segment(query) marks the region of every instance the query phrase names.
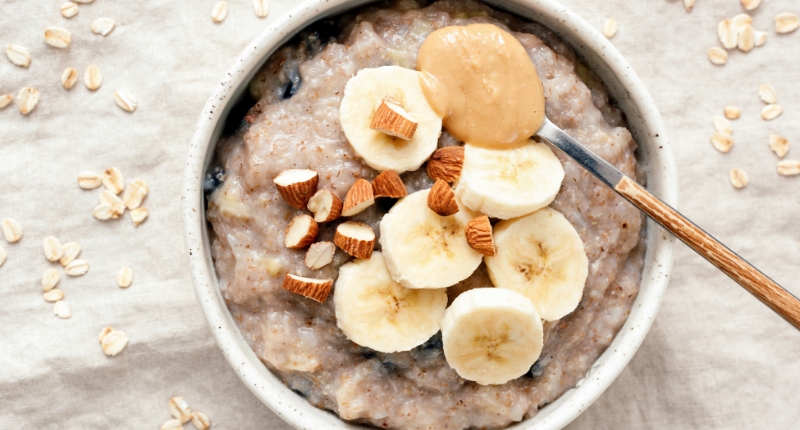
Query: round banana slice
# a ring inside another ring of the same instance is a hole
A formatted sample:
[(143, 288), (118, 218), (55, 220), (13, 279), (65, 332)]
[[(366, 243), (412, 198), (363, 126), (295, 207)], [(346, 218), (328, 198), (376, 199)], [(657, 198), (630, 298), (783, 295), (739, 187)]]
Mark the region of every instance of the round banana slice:
[(410, 350), (422, 344), (439, 331), (440, 323), (447, 304), (447, 296), (444, 289), (417, 290), (404, 287), (392, 280), (381, 252), (374, 252), (369, 260), (357, 259), (344, 265), (340, 269), (334, 292), (335, 312), (338, 326), (350, 340), (360, 345), (382, 352), (390, 353)]
[(482, 255), (470, 247), (465, 234), (466, 224), (477, 215), (459, 203), (459, 211), (451, 216), (439, 216), (428, 207), (428, 197), (430, 190), (420, 190), (398, 201), (380, 222), (380, 242), (386, 262), (394, 280), (409, 288), (446, 288), (467, 278), (475, 271), (482, 261)]
[[(392, 169), (399, 173), (418, 169), (430, 156), (437, 146), (443, 120), (433, 111), (422, 91), (419, 76), (419, 72), (397, 66), (385, 66), (380, 68), (363, 69), (350, 79), (346, 85), (340, 108), (339, 119), (346, 137), (357, 154), (371, 167), (380, 171)], [(417, 123), (417, 127), (410, 141), (370, 128), (376, 112), (384, 100), (389, 100), (403, 109), (409, 119)]]
[(557, 320), (573, 311), (580, 302), (588, 273), (588, 261), (582, 240), (570, 222), (559, 212), (550, 208), (544, 208), (532, 214), (519, 218), (500, 222), (494, 227), (493, 236), (497, 251), (495, 256), (485, 258), (490, 279), (496, 287), (517, 291), (530, 299), (541, 317), (547, 321)]
[(491, 149), (465, 144), (464, 162), (461, 175), (455, 191), (465, 206), (494, 218), (509, 219), (528, 214), (548, 205), (552, 202), (559, 191), (564, 177), (563, 166), (546, 144), (532, 141), (514, 149)]
[(448, 363), (462, 378), (476, 382), (482, 385), (501, 384), (524, 375), (536, 361), (540, 355), (543, 347), (543, 328), (541, 320), (530, 300), (513, 291), (494, 288), (478, 288), (463, 293), (457, 297), (446, 311), (441, 323), (443, 346), (445, 357)]

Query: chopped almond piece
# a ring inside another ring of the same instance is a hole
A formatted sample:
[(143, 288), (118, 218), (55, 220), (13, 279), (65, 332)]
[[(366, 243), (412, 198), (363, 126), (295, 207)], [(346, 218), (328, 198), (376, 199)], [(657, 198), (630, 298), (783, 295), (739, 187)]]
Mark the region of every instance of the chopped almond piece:
[(400, 105), (388, 99), (384, 99), (376, 111), (370, 124), (371, 129), (405, 140), (409, 140), (413, 138), (418, 125)]
[(402, 180), (397, 172), (393, 170), (385, 170), (373, 179), (372, 186), (374, 197), (384, 197), (399, 198), (407, 196), (407, 190)]
[(306, 169), (290, 169), (282, 172), (275, 177), (273, 181), (281, 195), (289, 205), (298, 209), (305, 209), (310, 199), (317, 191), (318, 179), (318, 173), (314, 171)]
[(337, 227), (334, 238), (334, 243), (340, 248), (348, 254), (357, 258), (368, 259), (371, 257), (374, 248), (375, 238), (375, 234), (372, 228), (366, 224), (354, 222), (345, 222)]
[(440, 216), (449, 216), (458, 212), (459, 210), (453, 191), (448, 183), (438, 178), (429, 193), (427, 201), (428, 207)]
[(311, 244), (315, 240), (319, 230), (317, 222), (309, 215), (304, 214), (297, 216), (290, 222), (285, 231), (284, 243), (287, 248), (294, 249), (304, 248)]
[(311, 245), (306, 253), (304, 262), (307, 267), (314, 270), (319, 269), (331, 263), (335, 252), (335, 248), (334, 243), (325, 241), (326, 242), (318, 242)]
[(428, 162), (427, 171), (429, 176), (435, 180), (441, 179), (447, 182), (452, 182), (459, 178), (462, 168), (464, 160), (464, 146), (448, 146), (436, 150), (431, 156)]
[(372, 186), (369, 182), (363, 179), (357, 179), (356, 181), (347, 193), (343, 206), (342, 213), (343, 216), (353, 216), (361, 212), (374, 203), (374, 198)]
[(475, 250), (481, 254), (488, 256), (495, 256), (495, 249), (492, 236), (492, 228), (488, 216), (479, 216), (468, 222), (465, 231), (466, 238), (469, 245)]
[(308, 202), (307, 207), (314, 215), (314, 220), (318, 222), (328, 222), (339, 218), (341, 215), (343, 204), (339, 198), (329, 190), (323, 189), (318, 191), (312, 196)]
[(286, 273), (282, 286), (286, 290), (293, 293), (299, 294), (321, 303), (325, 302), (333, 285), (333, 280), (329, 279), (324, 280), (302, 277)]

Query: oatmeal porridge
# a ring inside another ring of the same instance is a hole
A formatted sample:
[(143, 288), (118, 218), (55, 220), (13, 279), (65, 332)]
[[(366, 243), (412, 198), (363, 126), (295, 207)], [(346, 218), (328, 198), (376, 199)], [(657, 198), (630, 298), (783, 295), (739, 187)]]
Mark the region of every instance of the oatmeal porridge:
[[(639, 288), (644, 249), (641, 213), (563, 154), (540, 140), (504, 150), (508, 158), (495, 158), (497, 149), (462, 142), (470, 139), (452, 125), (460, 121), (425, 104), (431, 87), (417, 91), (421, 47), (442, 31), (474, 29), (504, 32), (531, 62), (541, 83), (547, 118), (629, 176), (637, 177), (636, 145), (619, 110), (610, 104), (606, 89), (578, 60), (573, 50), (547, 29), (469, 0), (442, 0), (427, 4), (404, 0), (365, 8), (315, 25), (272, 55), (249, 88), (254, 104), (218, 145), (215, 166), (208, 174), (208, 219), (213, 228), (212, 253), (222, 294), (244, 337), (267, 367), (311, 404), (338, 414), (344, 420), (383, 428), (422, 429), (501, 428), (535, 415), (539, 409), (576, 385), (625, 322)], [(509, 371), (474, 376), (454, 354), (457, 336), (482, 315), (507, 319), (512, 328), (508, 337), (526, 346), (517, 353), (526, 360)], [(532, 294), (521, 286), (540, 274), (518, 260), (542, 258), (519, 241), (522, 237), (559, 247), (565, 262), (549, 280), (551, 286), (566, 279), (579, 288), (567, 295)], [(510, 203), (481, 184), (510, 176), (556, 183), (552, 191), (538, 190), (538, 199)], [(453, 236), (446, 251), (434, 257), (426, 238), (412, 233), (426, 227)], [(396, 303), (413, 303), (414, 312), (366, 317), (370, 309), (383, 309), (389, 295)], [(376, 90), (385, 97), (368, 117), (359, 116), (360, 103)], [(526, 160), (541, 167), (531, 174), (509, 160)], [(389, 93), (386, 82), (394, 86), (411, 85), (401, 93)], [(355, 129), (370, 133), (362, 146)], [(565, 232), (556, 239), (540, 231)], [(414, 330), (398, 329), (397, 324), (414, 324)], [(505, 164), (517, 166), (506, 173)]]

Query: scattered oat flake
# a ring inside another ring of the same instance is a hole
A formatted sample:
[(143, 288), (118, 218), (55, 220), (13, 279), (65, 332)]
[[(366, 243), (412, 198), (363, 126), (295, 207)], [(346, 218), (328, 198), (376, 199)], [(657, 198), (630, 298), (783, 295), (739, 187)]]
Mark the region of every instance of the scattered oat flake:
[(709, 61), (716, 65), (722, 65), (726, 64), (728, 59), (728, 55), (727, 51), (719, 47), (713, 47), (709, 49), (708, 56)]
[(39, 99), (39, 93), (36, 89), (29, 87), (24, 87), (18, 92), (17, 99), (17, 105), (19, 110), (23, 115), (27, 115), (35, 108), (38, 103)]
[(264, 18), (268, 16), (269, 10), (269, 5), (267, 0), (253, 0), (253, 6), (255, 15), (260, 18)]
[(54, 303), (54, 311), (55, 315), (62, 319), (69, 319), (72, 315), (71, 311), (69, 307), (65, 302), (59, 300)]
[(741, 13), (731, 18), (731, 21), (736, 29), (736, 30), (740, 32), (742, 30), (747, 26), (752, 25), (752, 18), (749, 14)]
[(121, 352), (126, 346), (129, 340), (129, 339), (126, 333), (122, 331), (112, 330), (103, 337), (101, 341), (101, 346), (104, 353), (108, 356), (115, 356)]
[(10, 218), (6, 218), (2, 223), (2, 228), (3, 234), (6, 240), (10, 243), (16, 243), (21, 239), (22, 235), (22, 230), (20, 224), (15, 220)]
[(124, 184), (124, 180), (123, 176), (121, 172), (118, 168), (114, 167), (110, 167), (103, 172), (102, 179), (102, 183), (105, 187), (108, 190), (115, 194), (119, 194), (123, 190)]
[(42, 288), (44, 292), (50, 291), (56, 287), (60, 280), (60, 276), (59, 272), (55, 269), (47, 269), (43, 275), (42, 280)]
[(760, 47), (764, 45), (766, 43), (767, 39), (767, 33), (762, 31), (755, 30), (754, 32), (755, 38), (755, 45), (756, 47)]
[(113, 331), (113, 328), (109, 326), (107, 326), (101, 331), (98, 337), (99, 342), (103, 343), (102, 342), (106, 335)]
[(800, 25), (800, 18), (797, 14), (793, 13), (783, 12), (785, 13), (780, 13), (774, 18), (776, 32), (782, 34), (791, 32), (797, 29)]
[(180, 421), (176, 419), (172, 419), (167, 421), (161, 425), (160, 430), (183, 430), (183, 427)]
[(137, 101), (128, 90), (123, 88), (124, 89), (117, 90), (114, 94), (114, 99), (116, 104), (122, 109), (128, 112), (134, 112), (137, 107)]
[(732, 135), (733, 130), (732, 129), (732, 124), (725, 118), (720, 116), (714, 117), (713, 123), (716, 131), (723, 134)]
[(0, 267), (4, 264), (7, 258), (7, 254), (4, 248), (0, 246)]
[(735, 26), (731, 20), (724, 20), (719, 22), (717, 30), (718, 35), (719, 39), (725, 49), (732, 49), (736, 47), (738, 43), (738, 32)]
[(738, 119), (741, 115), (741, 111), (738, 107), (734, 106), (726, 106), (724, 109), (724, 114), (727, 119), (734, 119), (732, 120)]
[(80, 254), (81, 250), (81, 246), (76, 242), (68, 242), (63, 245), (64, 255), (59, 261), (62, 266), (66, 266), (73, 262)]
[(63, 246), (59, 240), (59, 239), (54, 236), (49, 236), (44, 239), (43, 244), (43, 248), (45, 256), (49, 261), (53, 262), (57, 262), (62, 258), (64, 253)]
[(8, 106), (13, 100), (13, 96), (10, 94), (3, 94), (5, 95), (0, 95), (0, 109), (2, 109)]
[(148, 209), (140, 207), (130, 211), (130, 217), (135, 227), (139, 225), (146, 220), (149, 215)]
[(725, 153), (730, 151), (733, 145), (733, 139), (730, 135), (717, 132), (711, 137), (711, 142), (714, 148), (720, 152)]
[(750, 25), (746, 25), (738, 34), (738, 41), (737, 45), (739, 50), (743, 52), (750, 52), (755, 46), (756, 42), (754, 29)]
[(45, 301), (50, 302), (55, 302), (59, 300), (63, 299), (64, 295), (63, 291), (57, 288), (53, 289), (50, 289), (52, 290), (45, 292), (42, 296)]
[(740, 0), (742, 5), (746, 10), (750, 11), (755, 9), (761, 4), (762, 0)]
[(683, 0), (683, 3), (686, 10), (690, 12), (694, 8), (695, 4), (695, 0)]
[(782, 114), (782, 109), (781, 105), (777, 104), (770, 104), (765, 106), (762, 110), (761, 115), (762, 119), (767, 120), (767, 121), (772, 120), (776, 118)]
[(115, 27), (115, 22), (112, 18), (102, 17), (93, 21), (91, 25), (91, 29), (93, 33), (102, 35), (103, 36), (107, 36)]
[(748, 178), (746, 173), (739, 169), (735, 168), (730, 170), (729, 175), (730, 181), (733, 186), (738, 189), (745, 187), (748, 183)]
[(86, 87), (90, 90), (94, 91), (98, 89), (101, 85), (102, 81), (102, 75), (99, 68), (94, 65), (89, 65), (85, 71), (84, 76), (84, 83)]
[(210, 427), (210, 421), (208, 417), (204, 414), (200, 412), (193, 412), (191, 415), (191, 419), (192, 423), (196, 428), (198, 430), (208, 430)]
[(122, 199), (126, 207), (131, 210), (139, 207), (148, 192), (148, 186), (144, 181), (136, 179), (127, 185)]
[(105, 204), (111, 207), (111, 218), (116, 219), (123, 215), (125, 210), (125, 206), (123, 202), (117, 195), (112, 192), (108, 190), (104, 190), (100, 195), (99, 199), (101, 205)]
[(760, 99), (765, 103), (769, 104), (773, 104), (777, 103), (777, 95), (775, 89), (771, 85), (767, 84), (763, 84), (758, 87), (758, 94)]
[(219, 23), (223, 21), (227, 17), (228, 11), (228, 3), (225, 1), (220, 1), (213, 7), (212, 12), (212, 18), (214, 22)]
[(45, 35), (45, 42), (49, 45), (58, 48), (65, 48), (69, 46), (71, 41), (71, 35), (69, 31), (61, 27), (50, 27), (45, 30), (44, 37)]
[(113, 210), (110, 204), (102, 203), (96, 206), (93, 210), (93, 216), (97, 219), (103, 221), (111, 219), (113, 215)]
[(102, 185), (102, 180), (101, 176), (93, 172), (87, 171), (78, 174), (78, 184), (80, 188), (89, 190), (90, 189), (95, 189)]
[(72, 2), (66, 2), (61, 5), (60, 10), (61, 13), (64, 18), (69, 18), (73, 17), (78, 14), (79, 10), (77, 3)]
[(122, 267), (118, 272), (116, 276), (117, 282), (119, 287), (123, 288), (127, 288), (131, 285), (132, 281), (132, 270), (127, 267)]
[(784, 160), (777, 163), (777, 170), (780, 175), (785, 176), (793, 176), (800, 175), (800, 161), (796, 160)]
[(69, 90), (74, 86), (78, 79), (78, 71), (74, 68), (71, 67), (66, 69), (62, 73), (61, 78), (62, 88)]
[(70, 276), (83, 276), (88, 272), (89, 268), (89, 263), (84, 260), (77, 259), (69, 263), (65, 268), (65, 273)]
[(617, 33), (618, 27), (618, 21), (614, 18), (610, 18), (605, 21), (604, 25), (604, 29), (603, 29), (605, 37), (611, 38)]
[(772, 151), (779, 157), (777, 158), (782, 158), (788, 153), (790, 146), (788, 139), (776, 134), (771, 134), (769, 137), (769, 146)]
[(177, 396), (169, 399), (168, 406), (171, 415), (177, 420), (181, 423), (187, 423), (191, 418), (191, 411), (187, 402), (181, 397)]
[(8, 44), (6, 47), (6, 54), (11, 63), (17, 66), (26, 68), (30, 65), (31, 61), (31, 57), (30, 53), (27, 48), (19, 45), (13, 44)]

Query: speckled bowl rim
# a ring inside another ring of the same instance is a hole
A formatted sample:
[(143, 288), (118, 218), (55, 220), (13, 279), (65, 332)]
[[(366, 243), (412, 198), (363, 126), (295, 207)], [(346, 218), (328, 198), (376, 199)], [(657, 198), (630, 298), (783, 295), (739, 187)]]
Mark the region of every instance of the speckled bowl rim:
[[(367, 3), (372, 0), (308, 0), (297, 6), (269, 26), (242, 52), (213, 91), (202, 112), (192, 139), (184, 175), (182, 199), (185, 238), (195, 292), (219, 348), (241, 379), (260, 400), (286, 422), (298, 429), (355, 429), (363, 427), (344, 422), (332, 413), (315, 408), (299, 395), (289, 389), (267, 369), (243, 339), (226, 306), (218, 287), (208, 239), (203, 188), (203, 175), (212, 157), (227, 114), (270, 54), (309, 23)], [(676, 170), (663, 123), (651, 97), (628, 63), (611, 43), (584, 20), (553, 0), (488, 0), (489, 4), (539, 22), (553, 30), (574, 47), (584, 61), (604, 82), (627, 117), (630, 128), (640, 145), (639, 155), (646, 172), (648, 189), (674, 207), (677, 203), (677, 185)], [(590, 406), (617, 377), (641, 344), (655, 317), (667, 284), (672, 265), (674, 239), (648, 219), (647, 248), (640, 291), (626, 322), (609, 347), (598, 359), (582, 381), (555, 401), (543, 407), (535, 417), (513, 425), (512, 429), (561, 429)]]

